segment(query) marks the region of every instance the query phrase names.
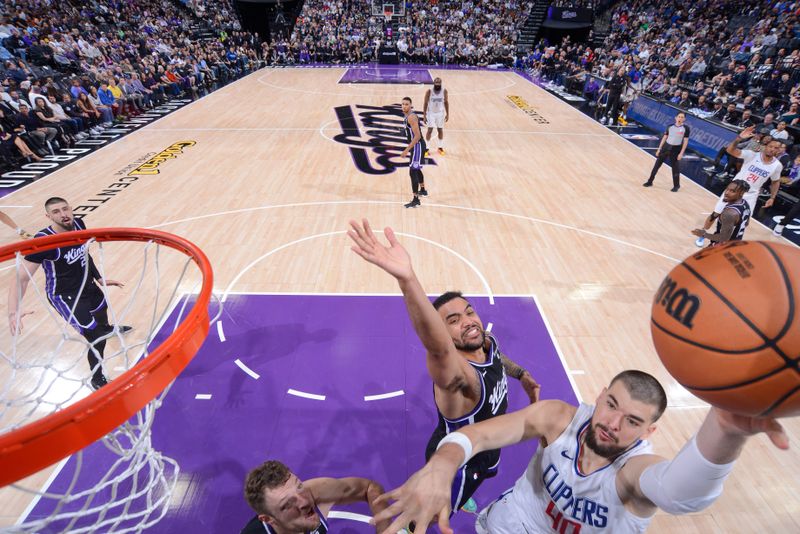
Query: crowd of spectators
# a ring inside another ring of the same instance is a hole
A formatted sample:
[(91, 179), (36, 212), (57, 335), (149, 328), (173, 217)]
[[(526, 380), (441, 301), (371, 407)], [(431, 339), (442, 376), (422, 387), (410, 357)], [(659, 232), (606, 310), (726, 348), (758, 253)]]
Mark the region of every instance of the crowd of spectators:
[(554, 7), (571, 8), (578, 8), (595, 9), (597, 2), (594, 0), (554, 0), (550, 5)]
[(363, 0), (306, 0), (290, 37), (278, 41), (279, 52), (275, 54), (276, 62), (289, 64), (318, 62), (353, 63), (373, 61), (381, 44), (389, 40), (396, 44), (402, 61), (419, 63), (475, 65), (504, 64), (511, 67), (518, 33), (527, 16), (533, 2), (517, 0), (431, 0), (408, 3), (404, 14), (395, 16), (397, 31), (388, 39), (385, 33), (385, 20), (383, 16), (372, 16), (370, 2)]
[(611, 31), (602, 47), (595, 48), (567, 42), (560, 46), (542, 44), (525, 57), (518, 58), (518, 66), (533, 69), (561, 82), (570, 81), (576, 88), (589, 72), (607, 78), (622, 67), (629, 85), (636, 91), (659, 97), (697, 115), (737, 124), (746, 110), (759, 121), (769, 115), (776, 124), (785, 114), (789, 125), (799, 122), (789, 112), (791, 104), (800, 100), (800, 40), (795, 33), (800, 3), (711, 0), (692, 1), (678, 0), (657, 3), (636, 0), (617, 4), (613, 9)]
[(366, 62), (374, 60), (378, 44), (381, 43), (384, 19), (371, 15), (370, 2), (350, 0), (307, 0), (304, 4), (302, 10), (295, 23), (294, 30), (288, 38), (282, 36), (277, 42), (273, 54), (275, 62), (290, 64), (323, 63), (351, 63)]
[[(374, 16), (367, 0), (307, 0), (290, 31), (266, 43), (241, 28), (230, 0), (94, 0), (84, 3), (49, 0), (0, 0), (0, 50), (2, 89), (0, 93), (0, 137), (2, 153), (36, 159), (55, 149), (177, 96), (196, 97), (263, 64), (358, 63), (374, 61), (380, 47), (390, 38), (403, 61), (419, 63), (478, 65), (502, 64), (528, 70), (593, 99), (604, 93), (589, 75), (611, 78), (615, 72), (625, 80), (623, 104), (642, 91), (695, 114), (741, 128), (752, 124), (790, 146), (800, 133), (800, 76), (800, 2), (729, 0), (625, 0), (610, 7), (610, 32), (603, 45), (594, 48), (567, 40), (555, 46), (542, 42), (527, 54), (516, 53), (516, 38), (534, 2), (519, 0), (431, 0), (407, 3), (405, 12), (392, 19), (394, 33), (388, 38), (384, 16)], [(607, 0), (558, 0), (554, 6), (606, 6)], [(196, 38), (201, 24), (213, 31), (211, 39)]]
[(413, 62), (452, 63), (470, 65), (486, 65), (496, 63), (512, 65), (519, 27), (526, 21), (528, 4), (517, 0), (505, 1), (460, 1), (446, 0), (434, 3), (423, 2), (410, 12), (410, 26), (401, 30), (397, 45), (403, 58)]
[[(230, 0), (91, 0), (83, 3), (53, 0), (0, 0), (0, 81), (0, 153), (4, 160), (24, 158), (35, 160), (123, 120), (181, 95), (197, 98), (213, 88), (265, 64), (354, 63), (374, 61), (380, 45), (388, 40), (384, 17), (371, 14), (371, 3), (364, 0), (307, 0), (290, 33), (274, 35), (271, 43), (242, 30)], [(393, 20), (395, 32), (391, 38), (404, 62), (479, 65), (513, 64), (516, 37), (532, 3), (519, 0), (431, 0), (407, 4), (407, 11)], [(198, 39), (199, 26), (212, 30), (213, 39)]]
[(183, 3), (193, 12), (195, 16), (206, 21), (212, 27), (224, 30), (229, 29), (236, 31), (241, 31), (242, 27), (233, 7), (230, 0), (178, 0)]
[[(21, 2), (5, 0), (0, 11), (0, 81), (0, 152), (5, 162), (21, 157), (36, 160), (62, 146), (70, 146), (81, 139), (130, 116), (134, 116), (176, 97), (184, 96), (195, 98), (263, 64), (265, 51), (253, 35), (243, 31), (219, 31), (215, 38), (203, 40), (194, 37), (201, 20), (187, 8), (167, 0), (93, 0), (83, 3), (49, 0), (28, 0)], [(214, 5), (214, 20), (233, 28), (230, 11)]]
[[(800, 119), (800, 2), (724, 0), (669, 0), (662, 2), (634, 0), (621, 2), (612, 7), (610, 32), (603, 45), (595, 48), (566, 41), (556, 46), (542, 42), (529, 53), (517, 59), (516, 65), (567, 89), (603, 103), (608, 94), (589, 74), (612, 80), (616, 72), (625, 82), (619, 110), (640, 92), (664, 100), (696, 116), (718, 121), (728, 126), (741, 129), (753, 125), (765, 139), (776, 138), (782, 140), (787, 149), (785, 171), (789, 173), (794, 153), (798, 151), (792, 144), (800, 140), (800, 130), (793, 128)], [(599, 105), (602, 121), (610, 110)], [(617, 109), (606, 118), (616, 123)]]

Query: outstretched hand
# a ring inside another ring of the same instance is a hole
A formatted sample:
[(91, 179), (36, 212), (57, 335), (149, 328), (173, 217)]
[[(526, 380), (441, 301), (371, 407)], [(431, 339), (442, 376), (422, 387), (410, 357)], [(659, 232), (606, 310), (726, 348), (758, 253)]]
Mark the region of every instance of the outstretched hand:
[(755, 125), (753, 125), (746, 128), (739, 133), (739, 138), (744, 139), (742, 140), (752, 138), (755, 134)]
[(431, 468), (430, 463), (414, 474), (404, 485), (378, 497), (375, 502), (386, 503), (394, 499), (393, 503), (374, 516), (370, 523), (374, 524), (395, 518), (392, 523), (377, 534), (394, 534), (414, 523), (414, 531), (420, 533), (426, 532), (429, 524), (436, 521), (442, 534), (455, 534), (449, 523), (452, 477), (449, 477), (440, 470)]
[(361, 224), (353, 220), (349, 221), (351, 228), (347, 233), (355, 245), (350, 247), (354, 252), (369, 262), (381, 268), (399, 280), (405, 280), (413, 277), (413, 271), (409, 255), (396, 238), (392, 229), (388, 227), (384, 229), (384, 234), (389, 243), (389, 247), (381, 244), (374, 234), (367, 220), (363, 219)]
[(9, 312), (9, 323), (10, 331), (12, 335), (21, 335), (23, 328), (23, 317), (34, 313), (34, 311), (28, 311), (24, 312)]
[(760, 418), (736, 414), (712, 407), (715, 412), (720, 426), (724, 431), (730, 434), (745, 436), (750, 436), (765, 432), (774, 445), (780, 449), (785, 450), (789, 449), (789, 439), (784, 429), (776, 419), (772, 418)]

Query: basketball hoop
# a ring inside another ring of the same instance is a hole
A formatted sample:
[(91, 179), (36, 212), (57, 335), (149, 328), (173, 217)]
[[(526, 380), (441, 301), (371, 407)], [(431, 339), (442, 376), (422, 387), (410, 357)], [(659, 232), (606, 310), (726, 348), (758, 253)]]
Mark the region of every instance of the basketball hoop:
[[(120, 342), (121, 349), (103, 358), (103, 368), (124, 371), (103, 387), (85, 397), (87, 379), (78, 373), (88, 368), (75, 354), (85, 354), (89, 344), (52, 310), (35, 280), (29, 281), (29, 293), (37, 293), (36, 314), (50, 315), (62, 332), (54, 351), (39, 356), (25, 346), (25, 333), (11, 335), (10, 346), (0, 351), (0, 489), (6, 486), (38, 497), (58, 500), (53, 515), (16, 525), (20, 531), (38, 531), (56, 521), (69, 522), (64, 531), (77, 532), (105, 531), (137, 532), (156, 521), (166, 512), (170, 492), (177, 479), (178, 465), (151, 448), (150, 431), (156, 408), (160, 405), (162, 394), (189, 363), (205, 339), (209, 328), (209, 307), (213, 285), (212, 266), (203, 252), (186, 239), (164, 232), (134, 228), (105, 228), (62, 233), (0, 247), (0, 261), (16, 260), (12, 276), (30, 276), (23, 267), (22, 256), (68, 246), (85, 246), (87, 255), (92, 245), (99, 249), (98, 271), (105, 276), (105, 248), (120, 248), (115, 271), (138, 269), (131, 249), (144, 248), (142, 267), (133, 291), (123, 309), (114, 310), (115, 293), (107, 298), (109, 323), (120, 324), (125, 318), (150, 324), (133, 332), (142, 337), (128, 343), (116, 328), (108, 343)], [(80, 488), (71, 486), (64, 496), (25, 487), (15, 483), (102, 439), (107, 448), (120, 457), (96, 487)], [(194, 304), (159, 347), (151, 348), (156, 334), (181, 297), (178, 292), (189, 271), (199, 288)], [(129, 499), (145, 502), (148, 509), (140, 514), (130, 511), (130, 503), (117, 494), (117, 486), (110, 492), (114, 501), (99, 509), (97, 496), (99, 485), (117, 484), (123, 476), (134, 476), (133, 488), (138, 492)], [(79, 513), (96, 512), (100, 518), (89, 528), (76, 528), (73, 511), (61, 506), (80, 497), (88, 500)], [(16, 391), (6, 374), (34, 376), (35, 387), (29, 392)], [(161, 278), (180, 273), (166, 300), (161, 293), (165, 283)], [(147, 486), (148, 493), (144, 496), (140, 480), (146, 476), (156, 479)], [(51, 400), (52, 395), (63, 393), (64, 399)], [(7, 329), (0, 342), (8, 343)], [(149, 289), (155, 272), (154, 293)], [(76, 342), (83, 352), (72, 350)], [(71, 356), (75, 363), (66, 365)], [(17, 310), (22, 311), (21, 298)]]
[(383, 4), (383, 14), (387, 25), (390, 24), (394, 16), (395, 10), (393, 4)]

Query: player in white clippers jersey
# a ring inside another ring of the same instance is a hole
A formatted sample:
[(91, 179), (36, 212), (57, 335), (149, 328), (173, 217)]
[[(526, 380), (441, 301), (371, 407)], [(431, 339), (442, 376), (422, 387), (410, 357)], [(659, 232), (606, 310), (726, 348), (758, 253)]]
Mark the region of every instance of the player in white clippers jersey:
[(475, 530), (480, 534), (558, 533), (563, 534), (626, 534), (644, 531), (658, 508), (672, 514), (696, 512), (710, 505), (722, 492), (722, 486), (749, 436), (765, 431), (777, 448), (788, 449), (788, 437), (777, 420), (736, 415), (714, 408), (709, 411), (699, 431), (671, 461), (651, 453), (647, 438), (655, 432), (657, 421), (668, 403), (664, 390), (655, 378), (641, 371), (630, 370), (619, 373), (599, 395), (594, 406), (583, 404), (577, 407), (555, 400), (540, 401), (519, 411), (467, 426), (445, 437), (428, 463), (402, 486), (379, 497), (378, 502), (396, 501), (373, 519), (379, 521), (398, 516), (381, 534), (393, 533), (413, 521), (418, 526), (437, 521), (443, 534), (453, 534), (448, 522), (450, 482), (464, 461), (485, 450), (503, 447), (531, 439), (540, 439), (540, 446), (521, 478), (494, 503), (479, 514)]
[[(782, 151), (783, 145), (780, 140), (772, 139), (765, 144), (760, 152), (756, 152), (749, 150), (740, 150), (737, 145), (743, 141), (752, 138), (755, 134), (755, 125), (743, 130), (727, 147), (727, 152), (730, 156), (743, 159), (742, 167), (733, 179), (746, 181), (750, 188), (743, 198), (749, 205), (751, 216), (756, 216), (756, 206), (761, 189), (767, 180), (771, 180), (770, 189), (770, 198), (764, 202), (764, 208), (772, 207), (780, 187), (780, 177), (783, 167), (776, 156)], [(708, 230), (716, 219), (718, 219), (727, 205), (723, 192), (718, 200), (713, 211), (705, 221), (703, 229)], [(704, 238), (698, 238), (695, 243), (700, 247), (704, 245)]]
[(438, 144), (438, 152), (441, 156), (445, 154), (444, 145), (444, 125), (449, 119), (449, 107), (448, 94), (447, 90), (442, 88), (442, 80), (438, 76), (434, 81), (433, 89), (428, 89), (425, 94), (424, 105), (424, 120), (427, 125), (426, 142), (430, 145), (433, 128), (437, 128)]

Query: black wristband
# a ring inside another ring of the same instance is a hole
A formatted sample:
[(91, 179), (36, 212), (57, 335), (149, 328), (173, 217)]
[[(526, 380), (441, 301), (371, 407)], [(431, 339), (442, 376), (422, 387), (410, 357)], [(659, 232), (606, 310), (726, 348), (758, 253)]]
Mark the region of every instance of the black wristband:
[(527, 371), (526, 369), (520, 367), (519, 371), (518, 371), (516, 376), (514, 378), (518, 380), (520, 380)]

